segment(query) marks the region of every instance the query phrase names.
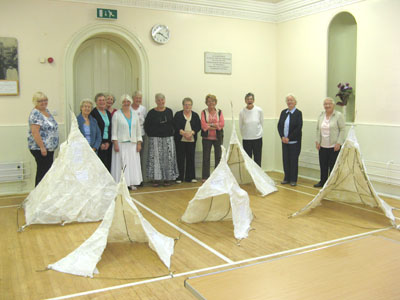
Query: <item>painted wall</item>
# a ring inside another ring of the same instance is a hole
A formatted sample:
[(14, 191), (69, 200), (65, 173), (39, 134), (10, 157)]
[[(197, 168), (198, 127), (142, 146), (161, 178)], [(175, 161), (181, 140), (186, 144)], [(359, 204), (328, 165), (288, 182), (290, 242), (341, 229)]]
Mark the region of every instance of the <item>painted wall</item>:
[[(188, 95), (194, 100), (194, 110), (199, 111), (205, 107), (204, 100), (206, 94), (211, 93), (217, 95), (219, 108), (223, 110), (226, 120), (231, 118), (231, 100), (234, 105), (235, 118), (244, 105), (244, 95), (250, 91), (256, 94), (257, 104), (264, 109), (266, 118), (275, 118), (276, 80), (276, 24), (272, 24), (226, 18), (211, 17), (152, 10), (110, 6), (108, 8), (118, 9), (118, 21), (96, 20), (96, 8), (105, 6), (58, 1), (38, 0), (2, 0), (0, 6), (0, 18), (5, 26), (0, 27), (0, 36), (17, 38), (19, 45), (19, 66), (21, 89), (19, 96), (0, 96), (3, 108), (0, 112), (0, 133), (13, 137), (11, 142), (2, 147), (0, 161), (25, 161), (30, 173), (34, 174), (35, 163), (27, 150), (26, 135), (28, 117), (32, 107), (31, 96), (39, 89), (49, 96), (49, 109), (57, 114), (56, 119), (62, 125), (69, 124), (65, 112), (69, 99), (65, 99), (66, 95), (65, 60), (67, 50), (76, 35), (85, 28), (94, 24), (113, 24), (131, 32), (140, 42), (147, 56), (149, 64), (148, 93), (144, 100), (150, 107), (154, 107), (154, 94), (161, 91), (166, 95), (167, 105), (176, 111), (181, 109), (181, 100)], [(206, 51), (232, 53), (233, 65), (231, 75), (204, 74), (204, 55)], [(158, 23), (167, 24), (171, 31), (171, 40), (165, 45), (159, 45), (153, 42), (150, 35), (151, 26)], [(52, 57), (56, 60), (53, 64), (41, 64), (38, 59)], [(29, 190), (32, 185), (31, 177), (20, 191)], [(4, 185), (0, 185), (2, 191), (7, 190)], [(226, 139), (230, 139), (228, 131)]]
[[(370, 0), (347, 6), (343, 9), (335, 9), (279, 24), (277, 30), (278, 44), (277, 87), (278, 103), (284, 108), (284, 96), (289, 92), (293, 92), (298, 98), (298, 107), (303, 113), (304, 122), (301, 160), (311, 166), (300, 170), (302, 175), (315, 178), (319, 178), (317, 152), (314, 147), (316, 118), (323, 109), (322, 102), (327, 93), (327, 64), (328, 26), (333, 17), (340, 12), (347, 11), (355, 17), (357, 26), (356, 95), (357, 93), (355, 126), (363, 156), (367, 163), (367, 170), (379, 167), (383, 173), (388, 174), (384, 180), (392, 185), (380, 189), (381, 192), (390, 191), (400, 197), (400, 159), (398, 153), (400, 146), (399, 140), (400, 134), (400, 102), (395, 100), (400, 91), (400, 62), (398, 58), (400, 53), (400, 36), (398, 32), (400, 21), (397, 16), (400, 11), (400, 1), (392, 0)], [(275, 146), (275, 169), (282, 170), (281, 158), (281, 146), (278, 142)], [(317, 172), (313, 167), (317, 166)]]
[[(0, 27), (0, 36), (17, 37), (19, 44), (21, 95), (14, 97), (1, 97), (2, 104), (18, 111), (17, 115), (10, 115), (7, 110), (1, 110), (0, 115), (1, 123), (10, 125), (25, 123), (31, 108), (30, 98), (35, 91), (42, 90), (49, 96), (49, 108), (58, 111), (58, 121), (64, 122), (64, 55), (72, 37), (84, 27), (91, 24), (108, 23), (120, 26), (132, 32), (142, 42), (148, 57), (149, 65), (150, 101), (153, 105), (154, 94), (161, 91), (166, 95), (168, 105), (175, 110), (181, 108), (180, 103), (185, 96), (191, 96), (195, 102), (194, 109), (199, 110), (203, 107), (204, 96), (208, 93), (216, 94), (220, 101), (218, 106), (230, 115), (230, 101), (234, 102), (237, 113), (244, 103), (243, 99), (246, 92), (253, 91), (259, 100), (258, 104), (264, 108), (267, 116), (273, 117), (276, 85), (276, 25), (264, 23), (224, 18), (210, 17), (125, 7), (108, 7), (118, 9), (119, 20), (115, 21), (107, 21), (95, 19), (97, 5), (82, 4), (69, 2), (40, 0), (36, 1), (22, 0), (6, 0), (1, 3), (0, 16), (4, 23), (9, 25)], [(233, 75), (214, 75), (204, 74), (204, 51), (233, 53)], [(171, 41), (165, 45), (159, 45), (153, 42), (150, 35), (151, 27), (158, 22), (168, 25), (171, 31)], [(39, 64), (39, 58), (53, 56), (56, 62), (52, 64)]]

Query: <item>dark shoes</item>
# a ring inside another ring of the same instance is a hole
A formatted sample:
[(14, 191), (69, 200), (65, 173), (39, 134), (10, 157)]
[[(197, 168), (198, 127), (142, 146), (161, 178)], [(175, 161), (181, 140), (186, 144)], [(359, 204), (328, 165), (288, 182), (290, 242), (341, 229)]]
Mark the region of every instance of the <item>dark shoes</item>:
[(289, 181), (284, 180), (280, 182), (282, 183), (280, 184), (289, 184)]
[(289, 182), (291, 186), (297, 186), (297, 183), (295, 182), (290, 182), (286, 180), (284, 180), (280, 182), (282, 183), (280, 184), (289, 184)]
[(290, 185), (293, 186), (297, 186), (297, 183), (295, 182), (290, 182)]
[(324, 184), (320, 182), (318, 182), (318, 183), (314, 185), (314, 187), (319, 188), (319, 187), (323, 187)]

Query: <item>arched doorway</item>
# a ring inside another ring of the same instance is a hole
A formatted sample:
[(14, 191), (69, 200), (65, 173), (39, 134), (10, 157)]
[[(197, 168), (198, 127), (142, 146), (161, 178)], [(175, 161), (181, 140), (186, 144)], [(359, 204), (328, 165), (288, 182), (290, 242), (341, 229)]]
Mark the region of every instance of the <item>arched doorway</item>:
[(137, 59), (136, 55), (129, 46), (122, 40), (112, 36), (100, 36), (98, 35), (87, 40), (80, 46), (76, 53), (74, 61), (74, 114), (79, 114), (79, 104), (82, 99), (87, 98), (93, 99), (94, 95), (100, 92), (112, 93), (116, 97), (117, 101), (114, 106), (119, 108), (119, 99), (121, 95), (127, 93), (131, 95), (135, 90), (138, 90), (139, 76)]
[[(137, 37), (129, 31), (121, 26), (110, 24), (97, 24), (85, 27), (80, 31), (74, 35), (67, 48), (65, 59), (65, 112), (66, 136), (69, 131), (70, 125), (70, 113), (71, 109), (75, 113), (79, 111), (79, 102), (84, 98), (89, 98), (93, 99), (94, 94), (98, 92), (113, 92), (117, 98), (123, 93), (131, 93), (137, 89), (143, 91), (144, 105), (148, 96), (148, 58), (143, 46)], [(124, 78), (122, 83), (107, 79), (108, 75), (102, 77), (96, 74), (100, 69), (112, 69), (111, 75), (115, 72), (121, 71), (120, 76)], [(88, 88), (84, 88), (77, 80), (81, 76), (88, 78), (85, 80), (92, 82)], [(113, 61), (114, 63), (104, 62), (109, 65), (103, 67), (98, 65), (98, 61), (104, 61), (104, 59)], [(103, 56), (97, 52), (105, 50), (106, 56)], [(128, 66), (121, 67), (128, 61)], [(77, 74), (77, 72), (87, 72), (83, 74)], [(86, 61), (89, 57), (91, 62)], [(98, 57), (94, 58), (96, 52)]]
[(336, 109), (345, 113), (347, 122), (355, 122), (355, 96), (354, 91), (356, 87), (356, 69), (357, 47), (357, 24), (353, 15), (347, 12), (342, 12), (334, 16), (329, 26), (328, 39), (328, 85), (327, 90), (329, 96), (336, 100), (340, 99), (334, 96), (339, 92), (338, 83), (344, 84), (348, 83), (353, 88), (353, 92), (348, 101), (347, 105), (342, 107), (337, 106)]

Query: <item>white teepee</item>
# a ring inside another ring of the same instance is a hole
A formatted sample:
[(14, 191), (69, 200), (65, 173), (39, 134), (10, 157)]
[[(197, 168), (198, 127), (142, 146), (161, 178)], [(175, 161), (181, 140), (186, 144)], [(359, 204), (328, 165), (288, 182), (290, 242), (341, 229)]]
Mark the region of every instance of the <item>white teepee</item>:
[(110, 205), (106, 213), (102, 222), (93, 234), (80, 246), (68, 255), (57, 262), (48, 266), (49, 269), (80, 276), (93, 277), (94, 273), (98, 273), (96, 266), (100, 259), (106, 247), (107, 243), (118, 242), (148, 242), (150, 248), (156, 252), (168, 269), (170, 269), (170, 259), (174, 249), (174, 239), (166, 236), (158, 232), (142, 215), (130, 197), (126, 184), (123, 173), (118, 188), (118, 194), (115, 200)]
[(28, 196), (24, 201), (22, 205), (25, 211), (26, 225), (23, 227), (33, 224), (48, 224), (78, 222), (87, 222), (102, 220), (107, 209), (115, 198), (117, 191), (117, 185), (111, 175), (81, 133), (78, 127), (76, 118), (71, 112), (71, 130), (67, 140), (60, 147), (60, 151), (58, 156), (50, 169), (37, 186)]
[(327, 181), (324, 186), (311, 202), (310, 202), (303, 208), (291, 216), (297, 216), (306, 212), (319, 205), (324, 198), (334, 201), (355, 204), (361, 204), (373, 207), (379, 207), (390, 220), (394, 227), (396, 227), (395, 217), (392, 211), (394, 209), (378, 196), (372, 185), (366, 172), (366, 167), (361, 157), (360, 148), (355, 133), (353, 126), (349, 132), (346, 140), (339, 154), (335, 165)]
[(250, 225), (253, 217), (249, 202), (249, 198), (247, 192), (241, 189), (227, 164), (225, 149), (221, 145), (222, 151), (222, 156), (219, 164), (207, 180), (199, 189), (192, 200), (190, 201), (184, 214), (181, 219), (187, 223), (194, 223), (208, 221), (219, 221), (229, 219), (233, 219), (234, 231), (234, 235), (236, 239), (242, 239), (248, 237), (248, 232), (251, 228)]
[(227, 163), (236, 179), (239, 184), (245, 184), (249, 183), (254, 182), (255, 186), (262, 196), (265, 196), (273, 192), (278, 191), (273, 180), (251, 159), (243, 148), (237, 136), (236, 130), (234, 124), (233, 125), (232, 132), (230, 140), (230, 145), (227, 156)]

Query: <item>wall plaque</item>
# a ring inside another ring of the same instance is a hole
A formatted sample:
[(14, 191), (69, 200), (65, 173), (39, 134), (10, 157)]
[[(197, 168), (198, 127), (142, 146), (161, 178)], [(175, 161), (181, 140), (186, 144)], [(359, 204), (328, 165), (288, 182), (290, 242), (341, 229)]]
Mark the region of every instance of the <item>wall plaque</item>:
[(204, 55), (204, 71), (205, 73), (218, 74), (232, 74), (232, 54), (230, 53), (221, 53), (209, 52), (205, 52)]

